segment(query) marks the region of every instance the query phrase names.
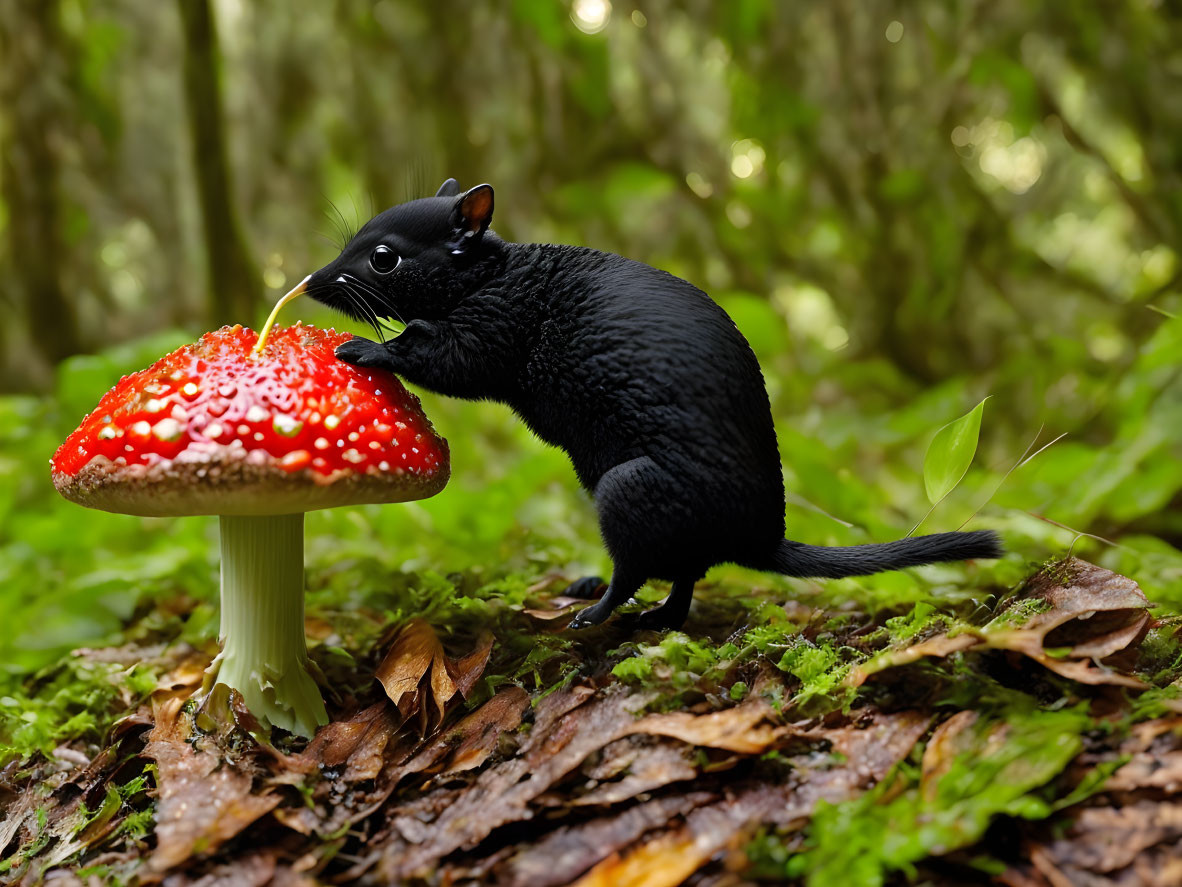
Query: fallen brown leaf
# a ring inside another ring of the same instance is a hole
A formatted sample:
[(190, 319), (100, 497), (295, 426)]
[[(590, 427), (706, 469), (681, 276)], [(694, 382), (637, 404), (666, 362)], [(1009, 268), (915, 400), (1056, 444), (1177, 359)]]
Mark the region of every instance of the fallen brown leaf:
[(548, 608), (525, 608), (522, 613), (546, 622), (570, 616), (577, 609), (589, 603), (584, 599), (565, 596), (558, 596), (547, 601)]
[(573, 887), (675, 887), (683, 882), (716, 852), (721, 842), (707, 834), (697, 834), (687, 826), (675, 832), (663, 834), (634, 848), (631, 852), (623, 856), (615, 854), (598, 864), (585, 876), (574, 882)]
[(899, 650), (889, 650), (876, 656), (868, 661), (851, 669), (844, 682), (847, 686), (856, 687), (861, 686), (869, 676), (888, 669), (910, 664), (925, 658), (940, 658), (978, 646), (981, 642), (979, 636), (974, 633), (963, 633), (952, 636), (940, 635)]
[[(606, 783), (589, 793), (592, 802), (610, 804), (635, 798), (644, 779), (666, 785), (668, 771), (687, 779), (695, 769), (686, 759), (664, 758), (648, 772), (630, 767), (645, 760), (642, 753), (632, 759), (626, 743), (653, 743), (647, 736), (674, 734), (659, 741), (662, 757), (679, 741), (687, 752), (700, 742), (707, 747), (741, 746), (754, 755), (772, 746), (766, 711), (753, 702), (735, 715), (717, 712), (672, 720), (632, 714), (647, 703), (647, 696), (613, 692), (601, 693), (573, 688), (540, 712), (532, 732), (517, 755), (480, 773), (472, 783), (459, 789), (438, 788), (390, 809), (376, 879), (397, 882), (435, 871), (450, 854), (479, 846), (496, 828), (536, 818), (540, 808), (551, 807), (555, 813), (588, 805), (559, 799), (572, 796), (569, 779), (576, 772), (610, 778), (628, 770), (620, 783)], [(800, 741), (823, 744), (857, 762), (854, 766), (833, 766), (833, 758), (810, 751), (790, 760), (791, 783), (734, 787), (729, 798), (689, 812), (683, 829), (673, 815), (664, 837), (645, 834), (644, 845), (613, 860), (605, 859), (626, 837), (609, 826), (615, 812), (568, 829), (556, 843), (572, 854), (562, 869), (564, 880), (584, 869), (589, 883), (616, 883), (671, 884), (680, 882), (723, 848), (735, 846), (760, 822), (786, 825), (806, 817), (820, 799), (837, 801), (851, 797), (873, 784), (913, 746), (928, 724), (926, 716), (911, 711), (894, 715), (866, 714), (864, 724), (791, 735)], [(507, 861), (491, 860), (490, 865), (504, 870), (506, 881), (525, 883), (541, 866), (527, 847)], [(649, 807), (619, 827), (625, 831), (660, 808)], [(580, 771), (580, 762), (615, 743), (602, 759)], [(471, 877), (471, 871), (458, 863), (457, 878)], [(726, 736), (725, 727), (738, 725), (736, 736)]]
[(261, 850), (240, 857), (231, 862), (220, 863), (201, 875), (190, 877), (183, 874), (171, 874), (165, 882), (166, 887), (264, 887), (269, 884), (278, 887), (280, 880), (277, 876), (275, 850)]
[[(1145, 686), (1140, 679), (1100, 665), (1098, 661), (1128, 647), (1144, 633), (1149, 623), (1149, 602), (1137, 584), (1128, 578), (1075, 558), (1041, 570), (1028, 581), (1014, 606), (1027, 602), (1039, 602), (1048, 609), (1036, 613), (1019, 627), (1006, 627), (1004, 612), (982, 631), (987, 647), (1019, 652), (1062, 676), (1087, 684), (1109, 684), (1139, 688)], [(1068, 654), (1062, 658), (1047, 654), (1047, 649), (1064, 649)]]
[(386, 801), (402, 780), (417, 773), (457, 773), (480, 766), (496, 747), (500, 736), (515, 729), (530, 699), (522, 689), (509, 686), (457, 723), (455, 727), (433, 739), (421, 740), (412, 732), (401, 730), (396, 713), (384, 700), (344, 721), (330, 723), (320, 731), (290, 769), (295, 775), (320, 772), (323, 778), (315, 785), (312, 804), (275, 810), (275, 819), (300, 834), (333, 834), (373, 813)]
[(366, 817), (389, 796), (400, 777), (397, 767), (405, 762), (421, 742), (413, 733), (400, 730), (400, 718), (387, 701), (383, 700), (342, 721), (333, 722), (320, 729), (305, 751), (282, 762), (287, 765), (272, 778), (272, 782), (302, 784), (310, 777), (313, 781), (311, 803), (276, 809), (273, 815), (280, 823), (301, 834), (331, 835)]
[(1131, 865), (1148, 848), (1164, 843), (1174, 844), (1182, 838), (1182, 803), (1141, 801), (1121, 807), (1089, 807), (1079, 811), (1066, 835), (1050, 844), (1047, 850), (1049, 856), (1061, 870), (1072, 869), (1103, 873), (1113, 872)]
[(634, 712), (648, 701), (646, 696), (611, 693), (585, 706), (586, 693), (567, 692), (549, 706), (556, 712), (569, 705), (567, 713), (546, 720), (554, 726), (546, 731), (536, 726), (518, 755), (481, 773), (465, 790), (418, 799), (390, 812), (394, 838), (383, 848), (379, 871), (384, 880), (397, 882), (432, 869), (438, 860), (459, 848), (473, 846), (499, 826), (531, 816), (528, 805), (555, 782), (578, 766), (589, 754), (626, 733), (635, 720)]
[(523, 713), (529, 706), (529, 696), (524, 690), (514, 685), (501, 690), (491, 699), (459, 722), (449, 735), (456, 745), (442, 767), (444, 774), (452, 774), (477, 768), (485, 762), (495, 749), (501, 735), (513, 731), (520, 725)]
[(649, 715), (637, 722), (629, 732), (668, 736), (694, 745), (733, 751), (745, 754), (756, 754), (765, 751), (778, 739), (788, 732), (788, 728), (772, 726), (767, 720), (772, 714), (771, 708), (762, 698), (752, 697), (739, 705), (707, 714), (697, 715), (687, 712), (675, 712)]
[(333, 722), (318, 731), (316, 736), (299, 757), (309, 765), (309, 770), (313, 767), (326, 767), (333, 768), (345, 766), (344, 779), (351, 782), (375, 778), (383, 766), (383, 753), (397, 729), (397, 722), (388, 704), (382, 701), (358, 713), (345, 721)]
[[(1149, 627), (1148, 600), (1134, 581), (1074, 557), (1041, 570), (1028, 581), (1012, 605), (981, 629), (961, 628), (954, 634), (943, 634), (899, 650), (888, 650), (849, 672), (846, 685), (859, 686), (872, 674), (929, 657), (941, 657), (977, 648), (1018, 652), (1061, 676), (1087, 684), (1145, 687), (1141, 680), (1099, 662), (1136, 642)], [(1013, 624), (1011, 613), (1018, 607), (1028, 607), (1036, 611), (1022, 624)]]
[(726, 847), (737, 847), (759, 825), (765, 823), (787, 827), (800, 824), (822, 799), (835, 804), (856, 796), (882, 778), (891, 767), (907, 755), (926, 728), (928, 717), (915, 712), (903, 712), (893, 715), (878, 715), (865, 727), (850, 726), (823, 732), (834, 747), (853, 760), (861, 759), (865, 765), (859, 770), (829, 767), (812, 756), (802, 756), (793, 781), (782, 785), (759, 784), (737, 792), (731, 797), (689, 812), (683, 827), (634, 846), (630, 852), (606, 857), (577, 882), (578, 887), (633, 885), (640, 887), (676, 887)]
[(694, 759), (696, 754), (693, 747), (680, 742), (665, 740), (644, 740), (639, 737), (628, 737), (616, 741), (604, 750), (605, 759), (587, 775), (598, 784), (587, 792), (574, 798), (563, 798), (561, 802), (576, 806), (583, 806), (616, 804), (673, 783), (694, 778), (698, 772)]
[(266, 790), (258, 794), (252, 793), (254, 775), (224, 754), (206, 750), (200, 742), (191, 742), (188, 719), (180, 716), (182, 698), (174, 697), (155, 707), (156, 722), (143, 753), (155, 761), (158, 798), (156, 817), (157, 846), (148, 863), (154, 871), (165, 871), (184, 862), (193, 855), (210, 853), (275, 807), (281, 801), (278, 793)]
[(193, 693), (201, 686), (205, 671), (210, 663), (209, 657), (200, 652), (194, 650), (187, 655), (170, 671), (158, 679), (156, 690), (153, 695), (165, 695), (183, 692)]
[[(893, 765), (905, 756), (926, 729), (927, 718), (911, 711), (893, 715), (880, 715), (868, 729), (848, 728), (832, 731), (835, 749), (840, 742), (851, 754), (862, 755), (871, 762), (862, 771), (830, 767), (804, 755), (793, 781), (786, 784), (760, 784), (736, 791), (731, 797), (693, 810), (686, 816), (684, 826), (634, 845), (631, 850), (606, 857), (574, 884), (579, 887), (614, 887), (631, 884), (640, 887), (676, 887), (723, 850), (740, 846), (761, 823), (788, 827), (800, 825), (822, 799), (832, 804), (851, 799), (881, 779)], [(883, 747), (885, 738), (889, 753), (870, 754), (871, 750)]]
[(1172, 794), (1182, 791), (1182, 717), (1170, 716), (1136, 725), (1128, 739), (1121, 746), (1119, 750), (1129, 758), (1105, 783), (1105, 791), (1134, 791), (1140, 789), (1153, 789)]
[(526, 847), (507, 861), (497, 881), (509, 887), (554, 887), (569, 883), (603, 860), (605, 856), (631, 844), (651, 829), (667, 826), (671, 820), (715, 799), (709, 792), (694, 792), (654, 800), (571, 827), (558, 829), (539, 841)]
[(401, 628), (394, 638), (391, 646), (376, 669), (375, 676), (383, 686), (387, 695), (405, 719), (417, 704), (420, 683), (435, 664), (442, 673), (444, 681), (451, 681), (441, 663), (444, 656), (442, 646), (433, 628), (422, 620), (414, 619)]
[(845, 758), (849, 764), (844, 768), (856, 785), (866, 787), (879, 781), (892, 766), (907, 755), (931, 723), (931, 715), (920, 711), (907, 710), (893, 713), (869, 712), (855, 723), (820, 730), (814, 733), (828, 740), (833, 750)]
[(489, 632), (485, 632), (478, 640), (478, 646), (473, 652), (458, 660), (450, 660), (445, 657), (444, 662), (450, 676), (462, 697), (467, 698), (482, 674), (490, 656), (494, 641), (493, 635)]
[(475, 651), (457, 661), (446, 656), (442, 644), (433, 628), (422, 619), (412, 619), (397, 632), (390, 647), (376, 670), (375, 676), (405, 721), (417, 712), (420, 716), (420, 731), (425, 735), (442, 722), (447, 706), (457, 695), (466, 697), (482, 673), (491, 652), (493, 637), (486, 634)]

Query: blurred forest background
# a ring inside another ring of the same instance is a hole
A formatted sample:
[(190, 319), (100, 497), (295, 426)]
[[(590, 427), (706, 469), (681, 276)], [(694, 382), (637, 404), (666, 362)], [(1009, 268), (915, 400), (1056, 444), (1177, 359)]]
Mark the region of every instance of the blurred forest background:
[[(259, 324), (276, 296), (332, 257), (344, 233), (391, 203), (432, 193), (445, 176), (496, 187), (495, 229), (507, 239), (575, 243), (621, 253), (683, 276), (712, 293), (750, 338), (768, 377), (788, 482), (790, 534), (813, 543), (882, 540), (907, 533), (927, 512), (920, 467), (933, 431), (988, 395), (980, 454), (966, 481), (923, 525), (948, 530), (967, 520), (1001, 529), (1014, 553), (991, 577), (1004, 582), (1068, 547), (1136, 577), (1159, 605), (1182, 607), (1182, 320), (1182, 8), (1168, 0), (1085, 5), (1019, 0), (770, 2), (358, 0), (295, 4), (273, 0), (0, 0), (0, 611), (7, 623), (0, 660), (17, 673), (117, 629), (144, 593), (181, 590), (207, 602), (216, 589), (211, 520), (154, 521), (88, 512), (56, 499), (45, 462), (62, 438), (114, 380), (221, 323)], [(424, 399), (428, 413), (453, 444), (456, 480), (438, 499), (410, 506), (329, 512), (310, 519), (309, 581), (315, 593), (342, 582), (333, 564), (492, 571), (604, 568), (592, 514), (561, 454), (541, 447), (502, 407)], [(962, 573), (935, 567), (919, 580), (895, 574), (827, 585), (827, 593), (892, 606), (964, 586)], [(283, 318), (342, 324), (302, 299)], [(1022, 456), (1065, 436), (1007, 477)]]

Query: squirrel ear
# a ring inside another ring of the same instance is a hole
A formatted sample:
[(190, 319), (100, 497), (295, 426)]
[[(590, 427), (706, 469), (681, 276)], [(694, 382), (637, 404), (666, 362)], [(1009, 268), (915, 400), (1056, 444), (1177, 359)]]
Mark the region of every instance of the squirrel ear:
[(453, 197), (459, 195), (461, 190), (459, 185), (455, 178), (449, 178), (440, 185), (435, 197)]
[(459, 250), (478, 242), (490, 224), (494, 205), (494, 193), (491, 185), (481, 184), (471, 189), (458, 199), (454, 211), (453, 222), (460, 235)]

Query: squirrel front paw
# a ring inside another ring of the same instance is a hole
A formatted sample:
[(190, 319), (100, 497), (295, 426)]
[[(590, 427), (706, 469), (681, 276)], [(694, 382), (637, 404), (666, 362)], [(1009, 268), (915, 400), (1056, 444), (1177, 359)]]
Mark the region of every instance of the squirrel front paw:
[(389, 352), (385, 344), (359, 337), (355, 337), (335, 348), (335, 356), (345, 362), (358, 367), (370, 367), (381, 368), (389, 365)]

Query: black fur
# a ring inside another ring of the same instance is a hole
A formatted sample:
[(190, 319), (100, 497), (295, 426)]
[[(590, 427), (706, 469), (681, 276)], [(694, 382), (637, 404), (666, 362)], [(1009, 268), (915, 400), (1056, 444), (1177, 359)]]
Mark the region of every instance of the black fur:
[[(333, 263), (312, 275), (307, 290), (316, 298), (364, 321), (392, 317), (408, 323), (404, 331), (387, 344), (357, 338), (341, 346), (337, 355), (353, 364), (386, 368), (416, 385), (453, 397), (495, 400), (509, 405), (540, 438), (567, 451), (581, 483), (595, 497), (602, 535), (615, 567), (604, 598), (578, 615), (575, 626), (599, 624), (650, 577), (674, 582), (668, 601), (640, 622), (653, 627), (678, 627), (687, 615), (694, 584), (712, 566), (723, 561), (794, 576), (830, 577), (851, 576), (940, 561), (999, 556), (1002, 547), (992, 532), (952, 533), (844, 548), (807, 546), (784, 539), (784, 493), (777, 442), (762, 374), (753, 352), (728, 315), (701, 290), (669, 274), (619, 256), (571, 246), (507, 243), (487, 229), (492, 213), (492, 189), (483, 185), (464, 193), (449, 179), (435, 197), (412, 201), (383, 212), (365, 225)], [(380, 244), (403, 258), (395, 270), (378, 274), (369, 260)]]

